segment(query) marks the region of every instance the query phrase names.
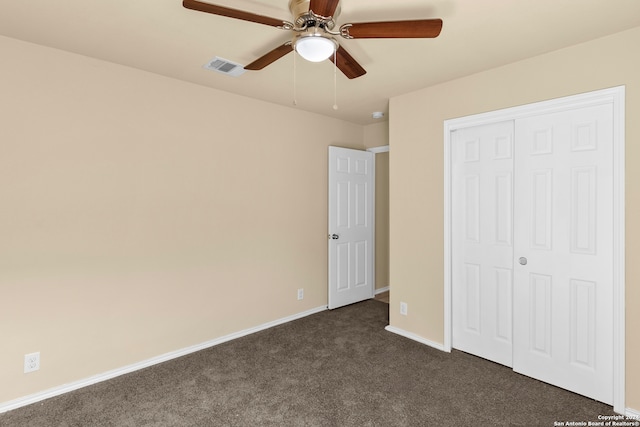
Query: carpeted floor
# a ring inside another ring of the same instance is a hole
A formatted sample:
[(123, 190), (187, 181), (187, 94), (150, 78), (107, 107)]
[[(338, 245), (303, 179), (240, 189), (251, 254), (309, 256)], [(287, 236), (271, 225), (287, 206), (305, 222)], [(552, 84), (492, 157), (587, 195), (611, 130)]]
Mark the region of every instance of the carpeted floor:
[(611, 407), (517, 374), (506, 367), (457, 351), (448, 354), (385, 331), (388, 320), (388, 305), (373, 299), (336, 310), (323, 312), (171, 361), (0, 415), (0, 426), (83, 426), (476, 426), (553, 426), (555, 421), (597, 421), (597, 415), (614, 415)]

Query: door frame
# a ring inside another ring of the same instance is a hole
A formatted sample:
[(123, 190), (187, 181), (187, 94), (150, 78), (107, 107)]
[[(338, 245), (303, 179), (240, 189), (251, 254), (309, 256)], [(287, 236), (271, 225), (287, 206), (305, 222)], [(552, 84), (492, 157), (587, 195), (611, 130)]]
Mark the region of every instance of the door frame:
[(373, 259), (372, 263), (373, 267), (373, 271), (372, 276), (373, 280), (373, 298), (379, 293), (385, 292), (389, 290), (389, 286), (388, 282), (386, 288), (377, 289), (376, 262), (376, 227), (377, 223), (376, 216), (376, 185), (377, 175), (376, 162), (377, 154), (382, 153), (390, 152), (390, 145), (386, 145), (368, 148), (365, 151), (374, 153), (372, 164), (373, 164), (373, 172), (374, 176), (373, 183), (373, 210), (372, 214), (373, 228), (372, 247), (373, 245)]
[(451, 228), (452, 224), (451, 149), (452, 133), (459, 129), (522, 118), (595, 105), (612, 104), (613, 108), (613, 222), (613, 294), (614, 314), (613, 325), (613, 407), (615, 412), (625, 415), (625, 235), (625, 85), (514, 107), (452, 119), (444, 120), (444, 346), (444, 350), (450, 352), (452, 348), (452, 251)]

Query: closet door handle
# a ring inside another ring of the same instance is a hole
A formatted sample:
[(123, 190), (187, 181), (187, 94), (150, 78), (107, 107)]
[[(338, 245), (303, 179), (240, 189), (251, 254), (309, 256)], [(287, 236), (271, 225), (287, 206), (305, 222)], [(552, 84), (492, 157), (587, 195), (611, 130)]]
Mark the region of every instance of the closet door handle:
[(527, 263), (528, 262), (526, 257), (520, 257), (519, 259), (519, 263), (522, 265), (526, 265)]

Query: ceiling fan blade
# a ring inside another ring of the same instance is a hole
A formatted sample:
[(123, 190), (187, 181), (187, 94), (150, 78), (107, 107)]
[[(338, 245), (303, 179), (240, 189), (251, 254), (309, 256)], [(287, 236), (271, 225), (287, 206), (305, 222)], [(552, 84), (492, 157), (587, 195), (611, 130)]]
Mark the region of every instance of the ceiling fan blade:
[(183, 0), (183, 7), (189, 9), (213, 14), (262, 24), (277, 27), (281, 27), (286, 23), (281, 20), (234, 9), (193, 0)]
[(260, 70), (284, 56), (289, 53), (293, 51), (293, 48), (291, 42), (286, 42), (286, 43), (272, 50), (266, 54), (244, 67), (247, 70)]
[(338, 5), (339, 0), (311, 0), (310, 3), (309, 9), (318, 15), (325, 17), (332, 17)]
[(331, 61), (342, 71), (344, 75), (350, 79), (356, 78), (366, 74), (366, 70), (341, 46), (339, 46), (336, 52), (336, 60), (334, 63), (334, 56), (329, 57)]
[(438, 36), (442, 28), (443, 23), (441, 19), (426, 19), (424, 20), (392, 21), (380, 22), (356, 23), (343, 25), (341, 29), (345, 32), (347, 38), (361, 39), (364, 38), (434, 38)]

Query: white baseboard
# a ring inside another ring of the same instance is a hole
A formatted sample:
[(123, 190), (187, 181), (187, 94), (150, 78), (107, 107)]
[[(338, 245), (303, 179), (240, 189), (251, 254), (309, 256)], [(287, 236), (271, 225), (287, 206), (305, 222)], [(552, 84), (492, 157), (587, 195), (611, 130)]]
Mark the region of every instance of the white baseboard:
[(626, 408), (625, 414), (624, 415), (628, 418), (638, 420), (640, 421), (640, 411), (629, 408)]
[(386, 292), (390, 290), (390, 287), (388, 286), (380, 288), (376, 289), (375, 290), (375, 295)]
[(439, 343), (434, 342), (426, 339), (410, 332), (405, 331), (399, 328), (395, 327), (389, 325), (385, 327), (385, 330), (400, 335), (404, 337), (418, 342), (434, 348), (441, 351), (446, 351), (444, 345)]
[(202, 350), (245, 336), (282, 324), (287, 323), (328, 309), (325, 305), (270, 322), (221, 337), (202, 343), (164, 354), (136, 363), (119, 368), (67, 384), (56, 387), (37, 393), (13, 400), (0, 403), (0, 413), (2, 413), (25, 406), (60, 395), (91, 385), (142, 369)]

